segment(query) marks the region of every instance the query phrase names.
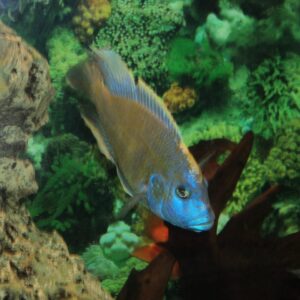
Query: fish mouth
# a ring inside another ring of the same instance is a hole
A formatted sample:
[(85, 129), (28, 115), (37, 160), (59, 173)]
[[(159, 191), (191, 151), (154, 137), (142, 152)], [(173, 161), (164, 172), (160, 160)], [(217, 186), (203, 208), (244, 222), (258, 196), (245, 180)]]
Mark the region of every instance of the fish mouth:
[(193, 231), (196, 232), (200, 232), (207, 231), (211, 229), (214, 223), (214, 220), (211, 220), (203, 223), (195, 224), (189, 226), (188, 229)]
[(188, 229), (193, 231), (198, 232), (206, 231), (212, 228), (213, 224), (214, 226), (215, 216), (214, 214), (211, 210), (210, 213), (208, 217), (206, 218), (205, 222), (199, 222), (199, 220), (198, 220), (194, 222), (190, 222), (192, 223), (188, 224)]

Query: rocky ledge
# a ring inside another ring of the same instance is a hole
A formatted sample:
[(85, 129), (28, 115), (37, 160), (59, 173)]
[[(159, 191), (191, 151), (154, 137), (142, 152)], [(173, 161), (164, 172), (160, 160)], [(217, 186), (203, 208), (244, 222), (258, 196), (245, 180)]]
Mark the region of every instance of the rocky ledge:
[(70, 254), (64, 241), (56, 232), (46, 233), (37, 229), (32, 220), (22, 201), (23, 198), (37, 191), (34, 169), (30, 161), (22, 158), (28, 139), (32, 133), (38, 130), (48, 119), (47, 108), (54, 94), (51, 86), (47, 61), (36, 51), (26, 43), (10, 29), (0, 22), (0, 299), (113, 299), (102, 290), (98, 281), (86, 271), (80, 257)]

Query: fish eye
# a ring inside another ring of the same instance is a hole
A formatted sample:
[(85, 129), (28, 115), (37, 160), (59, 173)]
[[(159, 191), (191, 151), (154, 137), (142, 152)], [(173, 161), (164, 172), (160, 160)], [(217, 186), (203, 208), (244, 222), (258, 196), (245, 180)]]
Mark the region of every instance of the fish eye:
[(176, 195), (182, 199), (186, 199), (190, 197), (190, 192), (187, 188), (182, 185), (181, 185), (177, 187), (176, 190)]

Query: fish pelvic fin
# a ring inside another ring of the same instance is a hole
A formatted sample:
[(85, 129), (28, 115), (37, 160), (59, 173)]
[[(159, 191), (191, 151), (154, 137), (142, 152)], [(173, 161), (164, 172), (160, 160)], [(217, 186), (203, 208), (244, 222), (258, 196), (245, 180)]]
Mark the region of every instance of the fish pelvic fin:
[(104, 84), (112, 95), (125, 98), (136, 102), (145, 107), (159, 119), (168, 129), (172, 133), (176, 139), (181, 140), (180, 132), (171, 114), (166, 107), (161, 99), (143, 80), (139, 79), (136, 81), (132, 73), (118, 54), (111, 50), (101, 50), (93, 49), (91, 55), (96, 61), (102, 75)]

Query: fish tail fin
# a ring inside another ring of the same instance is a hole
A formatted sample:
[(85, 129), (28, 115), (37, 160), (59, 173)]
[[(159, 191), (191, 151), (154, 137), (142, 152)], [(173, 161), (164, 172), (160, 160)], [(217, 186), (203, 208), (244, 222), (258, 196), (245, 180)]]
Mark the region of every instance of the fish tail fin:
[(101, 94), (101, 88), (103, 85), (103, 79), (99, 69), (91, 57), (71, 68), (67, 74), (66, 79), (68, 85), (80, 93), (84, 98), (88, 98), (92, 100), (92, 101)]
[(102, 101), (107, 101), (109, 97), (109, 94), (105, 94), (103, 87), (103, 80), (100, 71), (92, 57), (91, 57), (72, 68), (68, 73), (66, 77), (67, 83), (74, 89), (82, 95), (84, 99), (90, 99), (90, 101), (84, 101), (80, 103), (80, 109), (81, 115), (87, 127), (90, 129), (96, 140), (100, 151), (110, 160), (114, 162), (113, 154), (107, 137), (102, 125), (102, 123), (97, 109), (101, 109)]

